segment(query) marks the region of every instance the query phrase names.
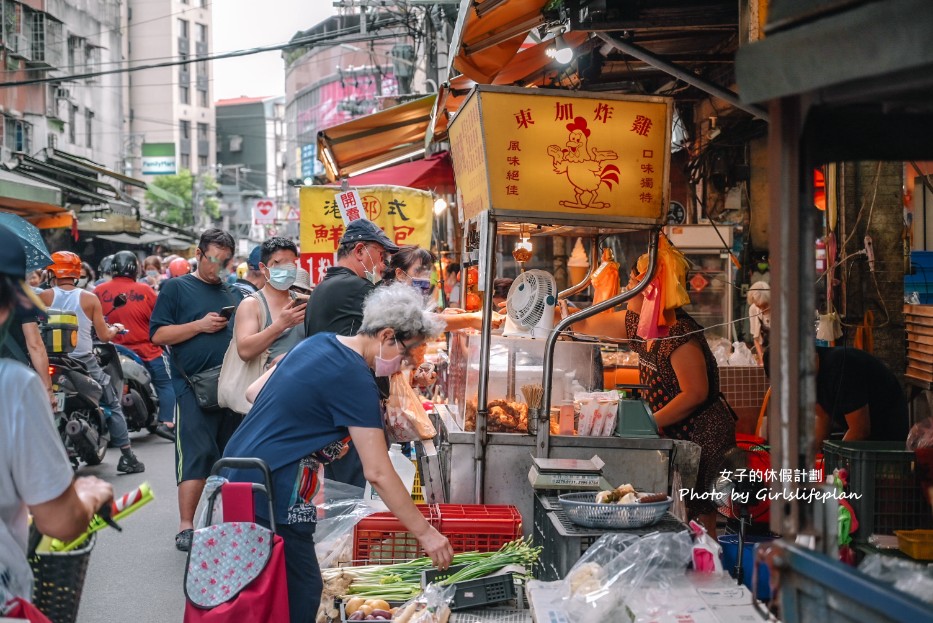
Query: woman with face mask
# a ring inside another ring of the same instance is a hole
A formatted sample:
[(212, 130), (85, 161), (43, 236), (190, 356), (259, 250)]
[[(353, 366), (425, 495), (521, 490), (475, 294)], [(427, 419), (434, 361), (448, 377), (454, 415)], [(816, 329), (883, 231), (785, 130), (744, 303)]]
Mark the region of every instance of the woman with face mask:
[(281, 237), (274, 237), (262, 243), (259, 267), (266, 279), (266, 285), (261, 290), (243, 299), (237, 310), (234, 329), (238, 355), (244, 361), (250, 361), (268, 351), (268, 365), (275, 363), (305, 337), (303, 321), (306, 303), (299, 300), (290, 290), (296, 279), (298, 267), (298, 249), (293, 241)]
[[(259, 457), (269, 465), (276, 494), (274, 511), (277, 533), (284, 539), (291, 622), (314, 622), (321, 597), (322, 581), (314, 549), (314, 533), (317, 514), (313, 499), (320, 486), (318, 468), (341, 457), (351, 443), (358, 451), (365, 476), (388, 508), (417, 541), (436, 566), (443, 571), (450, 563), (453, 551), (447, 539), (431, 526), (417, 509), (389, 460), (379, 394), (373, 375), (388, 376), (396, 372), (409, 351), (444, 329), (440, 318), (424, 309), (423, 297), (409, 286), (399, 284), (376, 288), (364, 302), (362, 323), (358, 334), (350, 337), (321, 332), (301, 342), (278, 364), (251, 385), (246, 395), (254, 404), (226, 447), (225, 457)], [(248, 482), (257, 476), (250, 471), (231, 470), (226, 476), (232, 481)], [(269, 521), (267, 508), (256, 507), (261, 520)]]
[(80, 289), (87, 290), (85, 291), (93, 292), (95, 287), (96, 275), (94, 271), (87, 262), (81, 262), (81, 271), (79, 279), (76, 281), (75, 286)]

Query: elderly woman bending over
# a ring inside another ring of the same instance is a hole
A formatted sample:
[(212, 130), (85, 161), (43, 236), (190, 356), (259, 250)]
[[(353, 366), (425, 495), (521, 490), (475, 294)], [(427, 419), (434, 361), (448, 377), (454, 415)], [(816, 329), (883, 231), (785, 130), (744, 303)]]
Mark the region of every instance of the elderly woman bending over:
[[(316, 513), (312, 500), (320, 485), (317, 479), (318, 467), (341, 457), (352, 443), (359, 452), (365, 476), (391, 511), (416, 538), (437, 567), (445, 570), (454, 554), (448, 540), (433, 528), (418, 511), (389, 460), (379, 402), (380, 398), (374, 376), (390, 376), (398, 370), (403, 358), (427, 339), (440, 333), (445, 327), (439, 317), (425, 310), (421, 293), (405, 283), (375, 289), (364, 302), (362, 327), (356, 336), (348, 337), (323, 333), (312, 336), (294, 347), (279, 364), (250, 386), (246, 396), (255, 403), (225, 449), (226, 457), (259, 457), (272, 469), (276, 526), (284, 541), (291, 621), (314, 621), (320, 601), (322, 582), (313, 544)], [(232, 470), (229, 476), (232, 481), (251, 481), (251, 473)]]

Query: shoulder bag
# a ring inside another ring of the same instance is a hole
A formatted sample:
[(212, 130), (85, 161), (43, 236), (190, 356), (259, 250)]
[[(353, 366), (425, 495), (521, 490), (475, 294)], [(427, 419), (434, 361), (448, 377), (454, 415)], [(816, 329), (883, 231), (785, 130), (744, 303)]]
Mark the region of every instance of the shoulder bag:
[[(269, 353), (268, 349), (249, 361), (242, 360), (238, 354), (236, 331), (234, 325), (234, 334), (225, 354), (218, 381), (217, 399), (219, 405), (241, 414), (247, 413), (252, 406), (246, 398), (246, 389), (263, 374), (265, 364)], [(261, 324), (263, 330), (269, 326), (271, 318), (265, 303), (258, 292), (250, 295), (260, 304)]]

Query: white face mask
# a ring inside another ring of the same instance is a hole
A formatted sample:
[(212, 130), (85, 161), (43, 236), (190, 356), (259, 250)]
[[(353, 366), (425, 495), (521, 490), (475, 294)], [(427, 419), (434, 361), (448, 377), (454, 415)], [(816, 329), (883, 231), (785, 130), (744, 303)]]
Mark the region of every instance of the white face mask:
[(377, 263), (373, 259), (371, 254), (368, 248), (364, 247), (366, 250), (369, 257), (373, 264), (371, 269), (364, 269), (364, 277), (374, 285), (378, 283), (382, 280), (382, 275), (376, 272), (376, 267)]
[(89, 280), (88, 278), (79, 278), (76, 282), (75, 284), (77, 288), (81, 289), (85, 289), (88, 284)]

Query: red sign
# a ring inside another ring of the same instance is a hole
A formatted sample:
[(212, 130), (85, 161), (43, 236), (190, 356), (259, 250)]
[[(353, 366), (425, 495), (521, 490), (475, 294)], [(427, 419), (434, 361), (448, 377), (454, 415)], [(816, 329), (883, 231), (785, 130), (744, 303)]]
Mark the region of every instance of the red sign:
[(255, 201), (253, 205), (253, 216), (254, 224), (261, 225), (269, 225), (274, 224), (276, 215), (276, 210), (274, 201), (268, 198), (262, 198)]

